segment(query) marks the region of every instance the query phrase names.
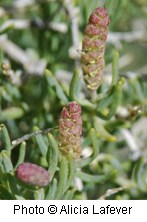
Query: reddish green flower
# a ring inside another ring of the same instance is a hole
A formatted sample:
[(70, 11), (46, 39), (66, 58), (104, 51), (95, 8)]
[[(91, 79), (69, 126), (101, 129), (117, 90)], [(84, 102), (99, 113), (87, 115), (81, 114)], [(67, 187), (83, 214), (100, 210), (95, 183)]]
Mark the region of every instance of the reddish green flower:
[(81, 58), (84, 80), (87, 86), (90, 90), (95, 90), (99, 87), (101, 83), (104, 70), (105, 63), (104, 60), (105, 42), (107, 37), (108, 31), (108, 27), (110, 20), (106, 9), (101, 7), (99, 7), (90, 15), (89, 22), (85, 29), (83, 42), (82, 43), (82, 54)]
[(46, 170), (42, 167), (35, 164), (30, 163), (26, 163), (24, 162), (19, 165), (16, 170), (16, 177), (23, 182), (31, 185), (35, 185), (40, 187), (47, 186), (49, 184), (50, 180), (49, 174), (47, 170)]
[(77, 160), (80, 156), (81, 152), (81, 141), (82, 127), (81, 108), (79, 104), (76, 103), (78, 102), (72, 101), (67, 106), (63, 108), (59, 122), (59, 145), (60, 149), (63, 154), (64, 155), (68, 155), (66, 154), (72, 153), (73, 157)]

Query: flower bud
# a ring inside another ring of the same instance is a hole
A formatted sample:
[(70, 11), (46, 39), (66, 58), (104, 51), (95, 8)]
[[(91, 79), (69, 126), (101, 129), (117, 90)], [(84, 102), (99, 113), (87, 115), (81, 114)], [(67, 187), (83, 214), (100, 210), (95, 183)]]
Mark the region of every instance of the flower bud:
[(76, 103), (78, 102), (72, 101), (67, 106), (63, 108), (59, 122), (59, 146), (61, 151), (63, 155), (66, 155), (70, 153), (73, 155), (73, 158), (77, 159), (80, 157), (81, 151), (81, 141), (82, 127), (81, 108), (79, 104)]
[(82, 54), (81, 59), (83, 74), (84, 80), (87, 86), (90, 90), (95, 90), (99, 87), (101, 83), (104, 70), (105, 63), (104, 60), (105, 42), (107, 37), (108, 31), (108, 27), (110, 20), (106, 9), (101, 7), (98, 7), (90, 16), (88, 25), (86, 26), (84, 34), (84, 38), (82, 44)]
[(16, 177), (21, 181), (28, 184), (37, 186), (41, 187), (46, 186), (49, 184), (50, 180), (49, 174), (47, 170), (46, 170), (42, 167), (35, 164), (29, 163), (24, 162), (19, 165), (16, 170)]

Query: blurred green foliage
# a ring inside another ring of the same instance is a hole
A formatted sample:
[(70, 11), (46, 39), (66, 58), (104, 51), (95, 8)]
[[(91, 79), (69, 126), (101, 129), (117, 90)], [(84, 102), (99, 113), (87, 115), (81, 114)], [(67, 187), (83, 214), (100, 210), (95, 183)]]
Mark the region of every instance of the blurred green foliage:
[[(1, 125), (0, 132), (0, 199), (97, 199), (111, 189), (111, 195), (103, 198), (114, 199), (147, 199), (147, 170), (146, 165), (147, 161), (146, 154), (147, 140), (145, 136), (146, 132), (147, 100), (147, 69), (146, 62), (147, 40), (146, 36), (147, 30), (147, 2), (143, 0), (111, 0), (101, 1), (95, 0), (91, 1), (87, 0), (80, 1), (72, 0), (70, 5), (75, 12), (71, 16), (66, 0), (37, 0), (33, 3), (23, 6), (22, 1), (5, 0), (0, 2), (0, 62), (1, 66), (0, 75), (0, 121)], [(81, 42), (83, 37), (83, 33), (90, 14), (101, 2), (107, 7), (111, 20), (109, 30), (115, 41), (110, 41), (108, 36), (105, 55), (106, 67), (104, 81), (94, 97), (88, 92), (79, 73), (80, 65)], [(62, 107), (72, 100), (76, 100), (82, 107), (83, 129), (82, 144), (83, 156), (79, 162), (75, 164), (70, 156), (66, 159), (59, 153), (57, 141), (58, 137), (58, 129), (53, 130), (47, 135), (40, 134), (32, 137), (27, 141), (13, 147), (12, 141), (37, 130), (57, 127)], [(19, 184), (14, 175), (15, 169), (23, 161), (35, 162), (49, 169), (52, 181), (48, 187), (44, 189), (32, 188)], [(29, 73), (23, 63), (17, 61), (11, 52), (2, 46), (1, 40), (3, 36), (21, 48), (25, 54), (38, 61), (43, 58), (47, 64), (46, 71), (39, 75)], [(70, 55), (70, 51), (74, 44), (74, 37), (79, 41), (76, 57)], [(16, 23), (12, 23), (12, 19), (16, 21), (27, 21), (27, 27), (18, 28)], [(77, 20), (78, 37), (72, 31), (74, 15)], [(141, 32), (140, 38), (134, 37), (134, 32)], [(129, 39), (125, 38), (123, 34), (129, 34)], [(74, 177), (79, 178), (80, 187)], [(2, 65), (9, 64), (8, 68)], [(114, 35), (119, 32), (119, 36)], [(86, 157), (86, 153), (91, 156)], [(118, 192), (116, 188), (121, 188)], [(9, 21), (9, 25), (5, 24)]]

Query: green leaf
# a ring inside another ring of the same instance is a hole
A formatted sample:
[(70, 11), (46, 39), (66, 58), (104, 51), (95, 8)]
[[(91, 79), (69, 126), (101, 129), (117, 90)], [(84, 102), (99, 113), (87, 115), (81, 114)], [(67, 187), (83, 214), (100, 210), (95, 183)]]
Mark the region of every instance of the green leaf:
[(0, 51), (0, 68), (3, 62), (3, 52), (1, 48)]
[(71, 186), (75, 175), (75, 162), (72, 155), (70, 153), (67, 157), (68, 161), (69, 172), (67, 186), (66, 185), (66, 190)]
[(46, 159), (48, 163), (49, 168), (48, 169), (48, 170), (50, 174), (50, 179), (52, 180), (53, 177), (57, 169), (57, 167), (59, 156), (59, 150), (58, 145), (56, 141), (51, 133), (48, 134), (49, 141), (49, 145), (47, 153)]
[(59, 176), (59, 181), (57, 191), (55, 195), (55, 199), (59, 200), (63, 198), (62, 197), (66, 190), (66, 186), (68, 182), (68, 163), (67, 159), (63, 156), (62, 156), (60, 165)]
[(3, 200), (14, 200), (14, 198), (12, 194), (4, 187), (1, 185), (0, 186), (0, 199)]
[(0, 153), (0, 177), (2, 173), (3, 174), (5, 171), (3, 164), (2, 157)]
[(97, 108), (97, 115), (101, 118), (105, 120), (109, 120), (114, 114), (115, 116), (115, 113), (117, 109), (120, 104), (122, 95), (122, 87), (124, 83), (124, 78), (121, 78), (118, 82), (116, 86), (114, 86), (114, 90), (113, 97), (111, 104), (111, 108), (110, 106), (108, 113), (105, 113), (107, 114), (100, 112)]
[(119, 76), (119, 54), (117, 50), (114, 51), (114, 52), (112, 64), (112, 78), (111, 87), (117, 84), (117, 83)]
[(79, 166), (83, 167), (84, 166), (85, 166), (89, 164), (96, 158), (99, 153), (99, 145), (98, 140), (96, 134), (96, 132), (94, 128), (93, 127), (90, 131), (90, 138), (92, 145), (93, 151), (91, 156), (84, 159), (81, 159), (80, 163), (79, 161)]
[[(46, 156), (47, 150), (47, 145), (44, 139), (43, 135), (39, 134), (34, 137), (37, 144), (42, 155), (45, 156)], [(38, 128), (38, 127), (34, 127), (34, 131), (40, 130)]]
[(53, 75), (50, 70), (46, 70), (45, 73), (49, 86), (51, 86), (53, 89), (54, 87), (58, 98), (62, 101), (63, 101), (64, 104), (67, 104), (68, 102), (68, 100), (62, 89), (62, 88), (56, 79)]
[(92, 159), (95, 159), (97, 156), (99, 152), (99, 146), (98, 141), (96, 136), (96, 132), (94, 128), (93, 127), (90, 131), (90, 136), (93, 147), (93, 152)]
[(34, 192), (34, 199), (37, 200), (44, 200), (44, 194), (45, 196), (44, 192), (44, 188), (41, 188), (35, 191)]
[(86, 99), (82, 99), (78, 98), (77, 93), (78, 95), (78, 86), (80, 81), (79, 72), (80, 71), (76, 70), (75, 71), (70, 84), (70, 89), (69, 96), (72, 101), (76, 101), (82, 106), (86, 108), (86, 109), (91, 111), (95, 109), (96, 107), (96, 106), (87, 100)]
[(54, 200), (55, 196), (55, 194), (57, 191), (57, 180), (55, 177), (47, 188), (45, 194), (45, 200)]
[(17, 195), (15, 195), (15, 199), (18, 200), (25, 200), (25, 198), (21, 196)]
[(17, 181), (14, 175), (14, 173), (7, 173), (6, 175), (9, 185), (10, 190), (13, 196), (15, 197), (15, 195), (19, 195), (20, 197), (21, 194), (17, 186)]
[(7, 152), (3, 150), (1, 153), (3, 165), (5, 170), (5, 172), (9, 172), (13, 171), (13, 166), (10, 158), (8, 153)]
[(76, 190), (75, 188), (69, 190), (64, 194), (62, 199), (65, 200), (73, 200), (73, 197)]
[(10, 107), (6, 109), (1, 112), (0, 121), (4, 121), (9, 120), (17, 119), (23, 116), (24, 114), (24, 110), (22, 108), (18, 107)]
[[(145, 165), (144, 158), (145, 157), (141, 157), (137, 162), (133, 170), (133, 174), (132, 175), (138, 186), (141, 191), (146, 192), (147, 190), (147, 180), (146, 182), (147, 174), (147, 165)], [(145, 173), (146, 175), (144, 178)]]
[(136, 97), (137, 95), (138, 100), (144, 102), (145, 98), (143, 91), (143, 90), (139, 81), (137, 78), (134, 78), (130, 80), (130, 84), (131, 84), (135, 92)]
[(94, 110), (95, 112), (96, 105), (92, 103), (85, 99), (80, 99), (78, 97), (76, 101), (83, 107), (89, 111), (93, 112)]
[(70, 86), (69, 96), (72, 101), (76, 101), (77, 100), (77, 96), (78, 86), (80, 79), (79, 75), (79, 71), (76, 69), (74, 72), (74, 74), (71, 81)]
[(109, 179), (111, 177), (115, 175), (116, 173), (116, 171), (115, 171), (108, 175), (93, 175), (86, 173), (85, 173), (81, 171), (77, 171), (76, 174), (77, 178), (78, 176), (82, 181), (87, 182), (98, 183), (102, 183)]
[(7, 151), (9, 154), (10, 156), (12, 147), (11, 144), (11, 142), (8, 131), (5, 125), (3, 124), (0, 125), (0, 130), (2, 137), (2, 142), (4, 146), (4, 147)]
[(101, 99), (100, 97), (100, 99), (96, 101), (98, 105), (97, 104), (97, 108), (100, 112), (101, 111), (109, 106), (111, 105), (109, 104), (112, 104), (113, 97), (115, 90), (115, 86), (112, 86), (107, 92), (104, 96), (103, 95)]
[(24, 162), (26, 150), (26, 142), (22, 142), (21, 146), (20, 147), (19, 153), (18, 160), (15, 166), (15, 170), (17, 168), (20, 163)]
[(95, 127), (97, 137), (101, 139), (104, 139), (111, 142), (115, 142), (117, 139), (116, 137), (112, 135), (105, 129), (101, 119), (95, 116), (93, 119), (94, 123), (94, 129)]

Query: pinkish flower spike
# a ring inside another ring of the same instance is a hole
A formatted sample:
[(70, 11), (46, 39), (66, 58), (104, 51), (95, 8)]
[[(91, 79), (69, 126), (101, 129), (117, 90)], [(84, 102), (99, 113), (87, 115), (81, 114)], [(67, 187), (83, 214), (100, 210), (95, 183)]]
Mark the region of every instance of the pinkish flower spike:
[(101, 83), (104, 70), (104, 64), (105, 66), (104, 59), (105, 43), (107, 36), (108, 30), (108, 26), (110, 22), (110, 18), (107, 14), (107, 10), (106, 9), (102, 7), (97, 7), (92, 13), (89, 18), (89, 22), (85, 29), (83, 42), (82, 43), (82, 54), (81, 59), (83, 74), (84, 80), (87, 86), (90, 90), (95, 90), (99, 87)]
[[(72, 101), (74, 102), (70, 102), (67, 106), (63, 108), (59, 122), (59, 146), (61, 151), (63, 155), (67, 155), (67, 154), (71, 153), (75, 159), (78, 159), (80, 157), (81, 151), (81, 141), (82, 127), (81, 108), (79, 104), (76, 103), (78, 102)], [(66, 116), (65, 114), (66, 112)]]
[(23, 182), (27, 184), (33, 185), (41, 187), (46, 186), (49, 184), (50, 180), (49, 174), (47, 170), (46, 170), (42, 167), (35, 164), (30, 163), (26, 163), (24, 162), (19, 165), (16, 170), (16, 177)]

